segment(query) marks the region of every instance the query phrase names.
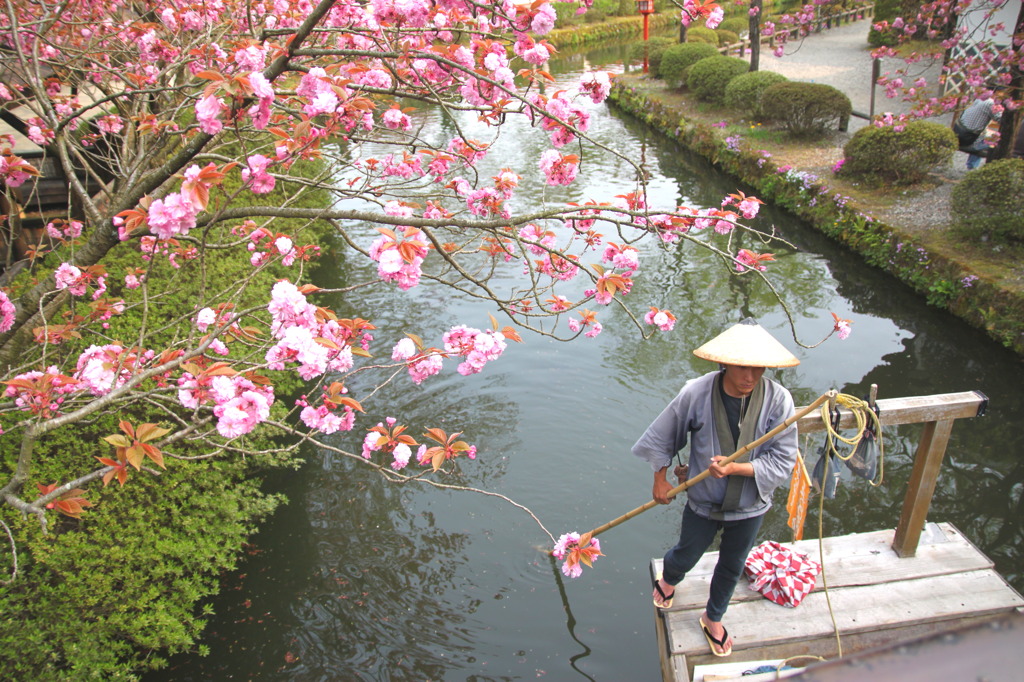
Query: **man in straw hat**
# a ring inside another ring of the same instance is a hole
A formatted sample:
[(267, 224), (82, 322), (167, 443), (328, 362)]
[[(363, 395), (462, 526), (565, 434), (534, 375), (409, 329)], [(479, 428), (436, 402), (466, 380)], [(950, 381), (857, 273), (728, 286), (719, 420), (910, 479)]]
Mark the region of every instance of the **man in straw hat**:
[[(710, 476), (688, 489), (679, 540), (664, 556), (663, 573), (657, 577), (653, 598), (655, 606), (665, 610), (672, 605), (675, 588), (721, 532), (719, 556), (711, 582), (706, 609), (698, 622), (715, 656), (729, 656), (733, 643), (721, 622), (776, 487), (788, 480), (796, 459), (797, 437), (795, 424), (736, 461), (722, 465), (718, 462), (795, 414), (791, 393), (777, 382), (764, 377), (765, 368), (796, 366), (800, 361), (751, 318), (739, 322), (693, 352), (698, 357), (719, 363), (721, 369), (688, 381), (633, 446), (632, 453), (650, 463), (654, 471), (653, 498), (664, 505), (673, 486), (666, 478), (672, 459), (689, 443), (688, 471), (710, 470)], [(677, 475), (686, 476), (677, 466)]]

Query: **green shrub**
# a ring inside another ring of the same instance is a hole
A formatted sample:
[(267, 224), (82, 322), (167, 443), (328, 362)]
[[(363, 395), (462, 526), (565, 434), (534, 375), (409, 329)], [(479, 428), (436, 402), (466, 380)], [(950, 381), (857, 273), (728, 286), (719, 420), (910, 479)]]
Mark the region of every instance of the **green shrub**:
[(951, 211), (955, 229), (961, 236), (973, 240), (983, 235), (998, 241), (1024, 243), (1024, 159), (1002, 159), (987, 163), (979, 168), (968, 173), (952, 190)]
[(844, 148), (845, 161), (842, 170), (844, 174), (866, 177), (899, 185), (913, 184), (923, 179), (935, 165), (949, 162), (958, 145), (957, 139), (948, 126), (928, 121), (912, 121), (900, 130), (890, 126), (882, 127), (868, 126), (858, 130)]
[[(918, 0), (876, 0), (874, 11), (868, 37), (868, 42), (872, 47), (895, 46), (903, 32), (902, 30), (893, 29), (890, 25), (893, 19), (900, 16), (907, 17), (916, 15), (922, 3)], [(883, 24), (887, 26), (880, 31), (874, 27)]]
[(718, 30), (730, 31), (740, 35), (749, 32), (749, 22), (747, 17), (732, 17), (723, 20), (719, 25)]
[(653, 77), (662, 78), (660, 68), (663, 56), (666, 50), (675, 45), (679, 44), (675, 38), (667, 37), (653, 37), (646, 41), (637, 42), (631, 45), (629, 53), (629, 58), (631, 62), (642, 62), (646, 51), (648, 62), (649, 71)]
[(757, 71), (742, 74), (731, 80), (725, 88), (724, 101), (726, 105), (745, 113), (756, 119), (763, 118), (761, 103), (764, 92), (773, 85), (789, 81), (786, 77), (779, 73), (768, 71)]
[(701, 43), (707, 43), (717, 47), (719, 44), (718, 36), (713, 29), (702, 26), (690, 26), (686, 32), (686, 42)]
[(715, 30), (719, 40), (719, 46), (723, 46), (736, 44), (740, 42), (740, 35), (736, 32), (720, 28)]
[(718, 56), (718, 52), (714, 46), (706, 43), (684, 43), (674, 45), (666, 49), (662, 54), (659, 70), (661, 76), (669, 86), (674, 87), (684, 82), (683, 75), (686, 69), (703, 59)]
[(840, 130), (845, 128), (852, 110), (851, 102), (846, 95), (834, 87), (823, 84), (790, 81), (776, 84), (769, 87), (764, 91), (760, 102), (763, 115), (768, 119), (778, 122), (793, 136), (811, 136), (823, 133), (833, 122), (837, 122)]
[(700, 99), (710, 101), (720, 102), (724, 100), (726, 86), (733, 78), (748, 72), (749, 64), (742, 58), (718, 55), (698, 61), (691, 69), (687, 77), (687, 87)]

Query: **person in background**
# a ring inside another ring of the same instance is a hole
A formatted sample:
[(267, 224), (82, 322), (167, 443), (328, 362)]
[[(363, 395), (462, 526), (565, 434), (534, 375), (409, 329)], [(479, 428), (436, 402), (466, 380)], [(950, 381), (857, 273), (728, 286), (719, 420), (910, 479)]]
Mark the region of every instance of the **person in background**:
[(978, 97), (960, 116), (954, 125), (953, 130), (958, 138), (961, 151), (968, 152), (967, 169), (972, 170), (977, 168), (981, 163), (983, 156), (980, 154), (988, 151), (989, 147), (986, 142), (985, 132), (990, 122), (1001, 120), (1002, 108), (996, 102), (992, 93), (987, 97)]
[(800, 361), (756, 322), (748, 317), (692, 352), (700, 358), (720, 363), (720, 369), (688, 381), (637, 441), (631, 452), (650, 464), (654, 472), (653, 499), (665, 505), (672, 486), (666, 478), (667, 470), (678, 453), (689, 443), (688, 470), (696, 473), (709, 469), (712, 475), (688, 489), (678, 543), (664, 555), (663, 572), (656, 578), (653, 600), (657, 609), (671, 608), (676, 587), (721, 533), (719, 556), (711, 581), (709, 598), (699, 624), (715, 656), (729, 656), (733, 641), (721, 623), (776, 487), (788, 481), (796, 460), (798, 444), (795, 424), (789, 427), (738, 460), (722, 465), (721, 460), (790, 418), (795, 412), (791, 393), (780, 384), (763, 376), (766, 367), (791, 367)]

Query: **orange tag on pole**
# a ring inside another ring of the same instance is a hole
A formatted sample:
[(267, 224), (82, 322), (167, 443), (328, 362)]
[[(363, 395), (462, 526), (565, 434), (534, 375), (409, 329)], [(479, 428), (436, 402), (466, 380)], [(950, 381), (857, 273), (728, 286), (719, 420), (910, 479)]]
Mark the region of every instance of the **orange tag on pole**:
[(809, 497), (811, 488), (810, 479), (803, 462), (801, 455), (797, 452), (797, 459), (792, 473), (790, 490), (786, 506), (789, 516), (787, 524), (793, 531), (793, 541), (801, 540), (803, 536), (803, 529), (807, 514)]

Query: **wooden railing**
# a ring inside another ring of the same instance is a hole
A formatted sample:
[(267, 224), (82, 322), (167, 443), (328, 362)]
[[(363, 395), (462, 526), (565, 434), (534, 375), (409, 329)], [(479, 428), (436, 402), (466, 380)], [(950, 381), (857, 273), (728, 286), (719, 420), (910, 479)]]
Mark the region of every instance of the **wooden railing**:
[[(983, 416), (989, 399), (979, 391), (877, 400), (881, 427), (923, 423), (924, 429), (914, 457), (914, 463), (899, 522), (894, 537), (893, 548), (899, 557), (911, 557), (915, 555), (931, 502), (954, 421), (958, 419)], [(813, 412), (796, 423), (800, 434), (825, 431), (820, 412)], [(850, 428), (856, 424), (853, 412), (841, 409), (840, 428)]]
[[(869, 4), (860, 7), (816, 19), (810, 24), (809, 32), (816, 32), (846, 23), (873, 16), (874, 4)], [(719, 46), (718, 50), (721, 54), (728, 55), (736, 54), (741, 57), (745, 56), (752, 46), (749, 36), (741, 38), (740, 42)], [(793, 33), (799, 30), (798, 28), (781, 28), (777, 27), (775, 33), (767, 39), (769, 47), (774, 48), (779, 34), (786, 33), (787, 40), (792, 39)]]

